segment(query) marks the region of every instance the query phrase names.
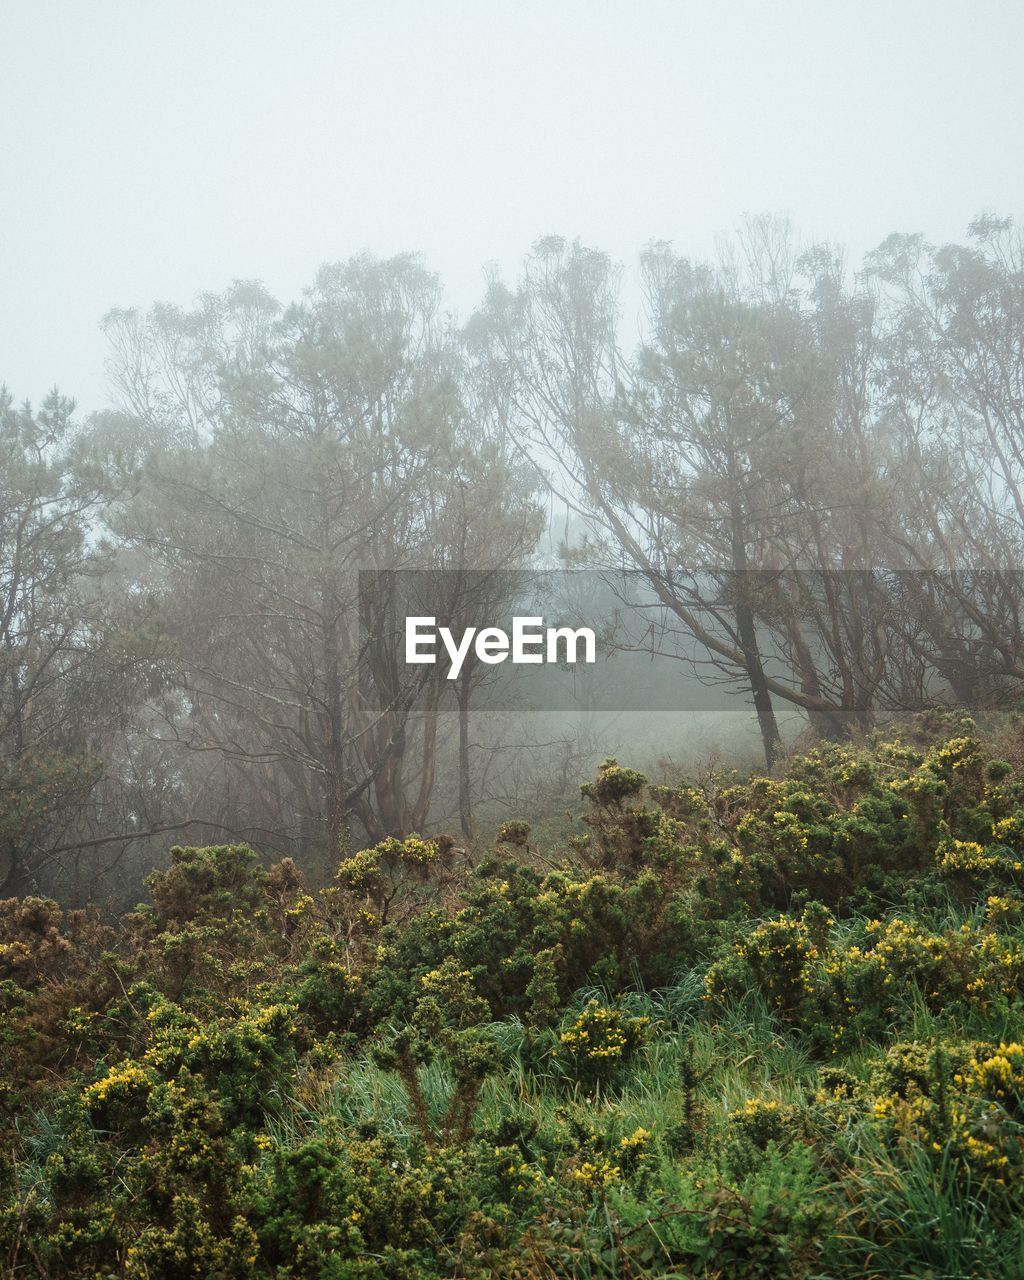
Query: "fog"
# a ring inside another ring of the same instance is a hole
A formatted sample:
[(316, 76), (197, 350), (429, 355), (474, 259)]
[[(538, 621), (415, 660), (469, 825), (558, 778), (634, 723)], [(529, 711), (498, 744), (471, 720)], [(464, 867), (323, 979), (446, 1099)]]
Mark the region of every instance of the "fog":
[(669, 240), (689, 254), (705, 254), (748, 213), (791, 212), (809, 237), (844, 243), (855, 258), (893, 231), (922, 231), (935, 241), (955, 239), (980, 210), (1019, 211), (1024, 193), (1019, 131), (1024, 105), (1017, 55), (1024, 42), (1024, 11), (1010, 0), (879, 3), (592, 3), (404, 3), (132, 2), (35, 0), (0, 12), (0, 153), (5, 161), (0, 211), (0, 375), (20, 397), (38, 399), (56, 383), (88, 411), (108, 403), (99, 319), (110, 308), (169, 300), (183, 305), (238, 278), (260, 278), (277, 297), (296, 298), (321, 265), (366, 249), (378, 255), (417, 250), (443, 279), (448, 304), (465, 316), (480, 299), (484, 263), (511, 271), (538, 235), (580, 236), (629, 266), (648, 240)]
[[(919, 713), (959, 707), (990, 715), (1024, 707), (1024, 263), (1020, 69), (1024, 14), (1017, 5), (673, 4), (112, 4), (9, 6), (0, 21), (5, 56), (0, 127), (7, 173), (0, 205), (0, 852), (0, 894), (48, 891), (75, 901), (129, 897), (172, 841), (248, 840), (267, 859), (291, 855), (313, 882), (329, 880), (342, 854), (391, 836), (451, 832), (471, 851), (523, 813), (566, 838), (582, 782), (610, 755), (670, 782), (689, 772), (779, 770), (792, 746), (850, 741)], [(433, 615), (459, 633), (534, 614), (596, 631), (599, 671), (519, 672), (511, 683), (471, 655), (454, 678), (403, 662), (395, 646), (405, 616)]]

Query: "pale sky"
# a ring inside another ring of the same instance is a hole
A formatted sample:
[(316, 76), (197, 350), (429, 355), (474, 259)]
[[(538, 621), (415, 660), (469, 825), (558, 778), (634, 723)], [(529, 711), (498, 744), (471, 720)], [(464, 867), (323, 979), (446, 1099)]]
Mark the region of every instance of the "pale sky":
[(537, 236), (578, 236), (630, 265), (648, 240), (669, 239), (680, 252), (703, 254), (746, 213), (789, 212), (806, 235), (843, 241), (855, 259), (893, 230), (921, 231), (934, 240), (958, 239), (979, 210), (1023, 216), (1024, 4), (1019, 0), (543, 0), (33, 0), (0, 0), (0, 377), (19, 398), (38, 399), (54, 382), (88, 411), (107, 402), (100, 318), (109, 307), (192, 301), (200, 291), (223, 289), (234, 278), (260, 278), (282, 300), (296, 298), (321, 264), (359, 252), (419, 251), (446, 282), (451, 307), (465, 315), (480, 295), (485, 262), (511, 272)]

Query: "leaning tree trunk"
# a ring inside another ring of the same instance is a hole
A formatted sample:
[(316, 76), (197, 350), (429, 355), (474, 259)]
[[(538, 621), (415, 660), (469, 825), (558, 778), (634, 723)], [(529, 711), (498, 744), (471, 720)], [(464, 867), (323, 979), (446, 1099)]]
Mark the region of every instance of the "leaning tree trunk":
[(734, 461), (730, 458), (729, 469), (733, 487), (733, 495), (730, 505), (731, 529), (730, 534), (732, 566), (736, 590), (735, 618), (745, 669), (759, 726), (768, 772), (772, 770), (780, 757), (782, 748), (781, 738), (758, 644), (754, 608), (751, 601), (750, 578), (746, 549), (745, 524), (738, 491), (738, 481)]

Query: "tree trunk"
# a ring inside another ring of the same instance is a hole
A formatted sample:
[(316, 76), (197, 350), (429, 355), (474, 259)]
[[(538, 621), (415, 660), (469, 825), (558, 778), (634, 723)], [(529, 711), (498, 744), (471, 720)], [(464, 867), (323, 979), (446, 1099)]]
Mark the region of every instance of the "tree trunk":
[(344, 803), (344, 748), (342, 689), (336, 615), (331, 592), (324, 591), (321, 627), (326, 699), (324, 773), (324, 783), (327, 829), (327, 860), (329, 865), (336, 865), (349, 851), (348, 815)]
[(730, 455), (728, 469), (731, 489), (730, 504), (730, 524), (731, 556), (736, 588), (735, 616), (739, 641), (761, 735), (767, 768), (770, 773), (781, 754), (781, 739), (758, 645), (754, 609), (750, 600), (750, 573), (747, 559), (745, 522), (740, 491), (740, 481), (734, 457)]
[(457, 692), (458, 706), (458, 761), (460, 825), (464, 837), (471, 838), (473, 831), (472, 802), (469, 751), (469, 718), (471, 687), (471, 676), (469, 671), (464, 671), (461, 675)]
[(744, 658), (745, 666), (761, 736), (768, 772), (773, 769), (781, 754), (781, 738), (757, 643), (754, 613), (746, 598), (748, 586), (744, 573), (739, 580), (739, 596), (736, 607), (737, 630)]

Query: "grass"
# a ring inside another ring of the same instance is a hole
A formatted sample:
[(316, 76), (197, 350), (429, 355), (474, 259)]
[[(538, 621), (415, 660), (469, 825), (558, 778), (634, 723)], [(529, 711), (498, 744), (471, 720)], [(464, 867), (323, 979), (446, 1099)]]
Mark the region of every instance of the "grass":
[[(476, 1131), (487, 1134), (504, 1124), (525, 1133), (550, 1131), (570, 1118), (603, 1134), (610, 1147), (640, 1128), (654, 1127), (661, 1138), (688, 1116), (684, 1080), (692, 1073), (701, 1155), (682, 1164), (663, 1146), (650, 1172), (644, 1200), (614, 1190), (596, 1199), (587, 1221), (575, 1227), (587, 1245), (564, 1241), (557, 1274), (588, 1280), (622, 1280), (639, 1274), (636, 1259), (660, 1252), (659, 1266), (698, 1248), (692, 1212), (701, 1183), (727, 1175), (728, 1116), (751, 1097), (808, 1107), (818, 1068), (802, 1038), (785, 1030), (756, 992), (727, 1008), (713, 1021), (702, 1015), (689, 974), (674, 988), (654, 994), (635, 992), (625, 1002), (632, 1013), (646, 1013), (660, 1029), (616, 1086), (588, 1094), (537, 1063), (538, 1049), (517, 1020), (491, 1024), (487, 1033), (501, 1048), (505, 1068), (484, 1083), (476, 1115)], [(937, 1164), (922, 1147), (905, 1144), (894, 1151), (862, 1115), (848, 1124), (827, 1167), (804, 1147), (767, 1159), (755, 1173), (737, 1181), (738, 1200), (754, 1214), (781, 1204), (829, 1206), (834, 1215), (834, 1231), (807, 1280), (1018, 1280), (1024, 1277), (1024, 1229), (995, 1215), (989, 1198), (949, 1159)], [(417, 1137), (400, 1079), (363, 1057), (346, 1061), (334, 1076), (267, 1126), (281, 1146), (291, 1146), (329, 1127), (356, 1133), (370, 1126), (412, 1151)], [(921, 1000), (914, 1010), (908, 1035), (923, 1042), (965, 1038), (980, 1030), (932, 1013)], [(432, 1115), (442, 1115), (453, 1087), (450, 1074), (437, 1062), (422, 1070), (421, 1083)], [(868, 1045), (844, 1059), (843, 1067), (864, 1079), (885, 1049)], [(1009, 1014), (986, 1023), (987, 1032), (1011, 1033), (1013, 1020)], [(596, 993), (584, 990), (573, 1004), (580, 1008)]]

